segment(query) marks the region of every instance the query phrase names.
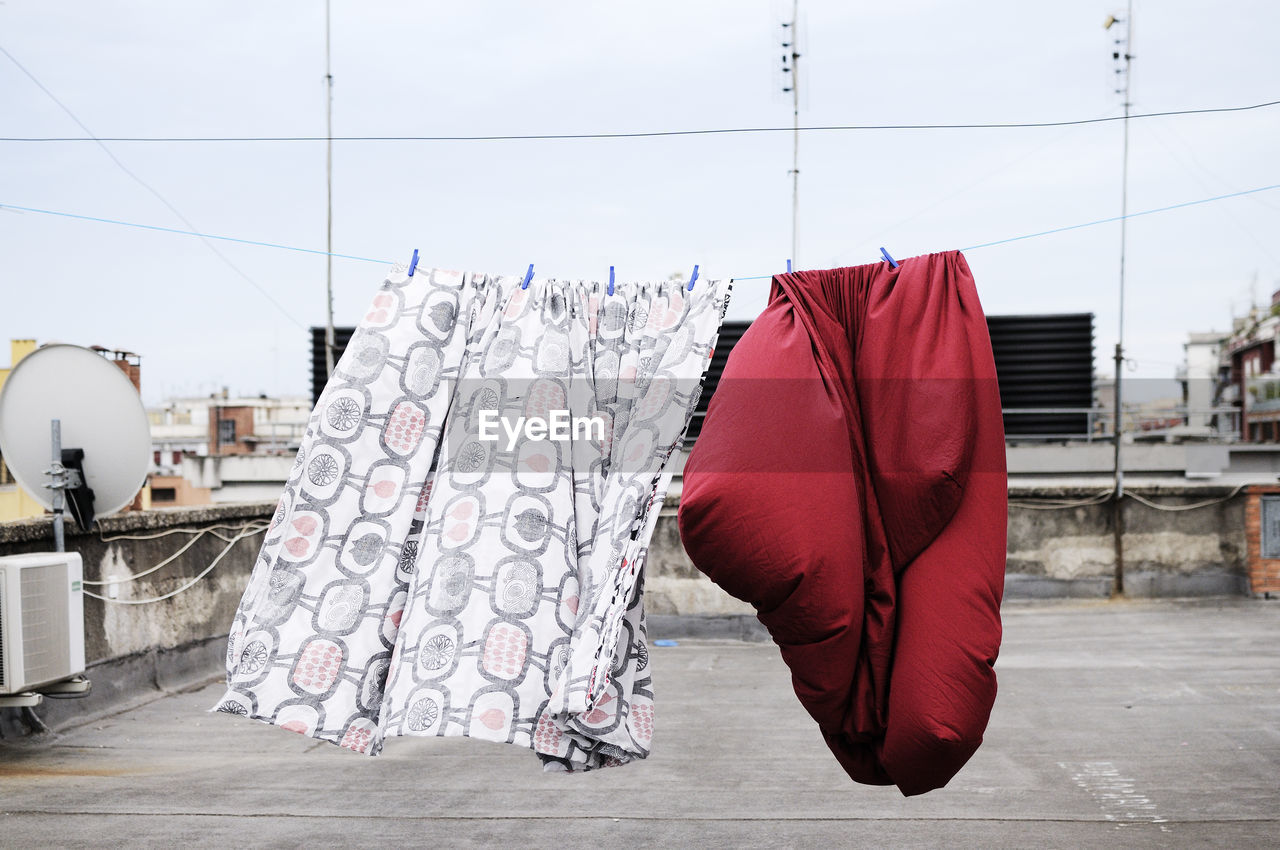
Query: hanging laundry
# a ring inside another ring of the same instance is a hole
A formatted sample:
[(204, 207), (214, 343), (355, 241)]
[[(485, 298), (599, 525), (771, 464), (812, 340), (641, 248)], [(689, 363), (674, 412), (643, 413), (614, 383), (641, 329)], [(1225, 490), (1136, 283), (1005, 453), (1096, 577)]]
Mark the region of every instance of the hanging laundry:
[(678, 283), (616, 285), (610, 295), (596, 285), (476, 275), (397, 266), (377, 294), (314, 409), (304, 440), (229, 634), (227, 691), (216, 710), (253, 717), (364, 753), (377, 754), (388, 736), (469, 736), (534, 748), (548, 769), (588, 769), (646, 757), (653, 733), (653, 699), (641, 589), (646, 552), (672, 473), (670, 464), (692, 413), (730, 291), (728, 285), (704, 280), (691, 292)]
[(1000, 399), (987, 327), (969, 268), (960, 252), (947, 252), (889, 263), (775, 276), (768, 305), (733, 350), (683, 474), (679, 522), (682, 541), (693, 562), (727, 592), (754, 605), (791, 670), (795, 691), (844, 769), (859, 783), (895, 784), (908, 796), (944, 786), (978, 748), (994, 701), (1006, 545), (1007, 485)]

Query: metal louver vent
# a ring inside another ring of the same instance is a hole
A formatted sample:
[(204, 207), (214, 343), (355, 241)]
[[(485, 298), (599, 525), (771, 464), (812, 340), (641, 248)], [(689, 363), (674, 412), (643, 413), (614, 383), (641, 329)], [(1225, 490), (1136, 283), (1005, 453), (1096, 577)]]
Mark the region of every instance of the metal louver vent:
[[(311, 327), (311, 371), (312, 405), (316, 404), (327, 382), (325, 347), (326, 328), (322, 327)], [(337, 364), (356, 329), (355, 327), (334, 327), (334, 363)]]
[(691, 447), (700, 432), (710, 400), (720, 380), (730, 353), (750, 325), (750, 321), (724, 321), (721, 326), (711, 361), (706, 373), (700, 396), (686, 433), (684, 444), (686, 448)]
[(30, 682), (56, 678), (64, 673), (69, 652), (69, 638), (66, 625), (68, 616), (68, 596), (65, 566), (56, 564), (23, 569), (20, 580), (22, 608), (22, 653), (24, 677)]
[[(1083, 436), (1088, 430), (1088, 416), (1083, 410), (1093, 406), (1093, 313), (989, 316), (987, 320), (994, 356), (1007, 436)], [(1017, 413), (1017, 409), (1074, 409), (1082, 412)]]

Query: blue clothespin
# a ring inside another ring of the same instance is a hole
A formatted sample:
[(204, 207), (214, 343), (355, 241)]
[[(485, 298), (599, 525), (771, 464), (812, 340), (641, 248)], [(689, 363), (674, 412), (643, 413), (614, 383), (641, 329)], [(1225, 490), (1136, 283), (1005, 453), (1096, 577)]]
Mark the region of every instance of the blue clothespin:
[(614, 266), (610, 266), (608, 290), (608, 295), (614, 295), (615, 285), (615, 273)]
[(413, 276), (417, 266), (419, 257), (419, 253), (417, 249), (414, 249), (412, 258), (409, 266), (408, 273), (409, 278)]
[(699, 266), (695, 264), (691, 277), (687, 286), (687, 291), (692, 291), (695, 283), (698, 277)]
[(899, 264), (887, 251), (884, 247), (881, 247), (881, 253), (883, 260), (888, 262), (893, 268), (898, 268)]
[(527, 289), (531, 280), (533, 276), (534, 267), (533, 264), (530, 264), (527, 271), (522, 284), (522, 289)]
[(787, 259), (786, 263), (787, 273), (792, 273), (792, 259)]

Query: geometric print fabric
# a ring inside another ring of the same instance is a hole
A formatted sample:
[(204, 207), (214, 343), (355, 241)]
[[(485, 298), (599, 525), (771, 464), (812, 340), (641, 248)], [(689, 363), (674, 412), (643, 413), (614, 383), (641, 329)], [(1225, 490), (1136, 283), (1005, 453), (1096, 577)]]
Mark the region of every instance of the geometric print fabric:
[(363, 753), (378, 754), (387, 736), (467, 736), (533, 748), (548, 769), (588, 770), (647, 756), (654, 731), (653, 693), (645, 635), (642, 586), (647, 549), (729, 297), (727, 282), (618, 284), (611, 295), (597, 284), (535, 280), (444, 271), (395, 266), (378, 292), (319, 399), (230, 631), (227, 654), (228, 688), (215, 710), (253, 717)]

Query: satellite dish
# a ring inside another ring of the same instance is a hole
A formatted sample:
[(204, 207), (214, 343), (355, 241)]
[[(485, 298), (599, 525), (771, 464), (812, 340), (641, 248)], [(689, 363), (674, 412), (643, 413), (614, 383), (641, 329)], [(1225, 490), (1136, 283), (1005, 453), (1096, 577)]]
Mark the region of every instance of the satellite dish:
[[(68, 344), (46, 345), (17, 362), (0, 392), (0, 453), (17, 483), (45, 508), (56, 510), (54, 493), (49, 487), (52, 462), (51, 421), (60, 420), (63, 463), (72, 469), (77, 458), (82, 465), (83, 488), (91, 491), (89, 516), (113, 514), (131, 503), (145, 482), (152, 450), (149, 423), (137, 390), (119, 366), (88, 349)], [(74, 502), (85, 494), (67, 490)]]

